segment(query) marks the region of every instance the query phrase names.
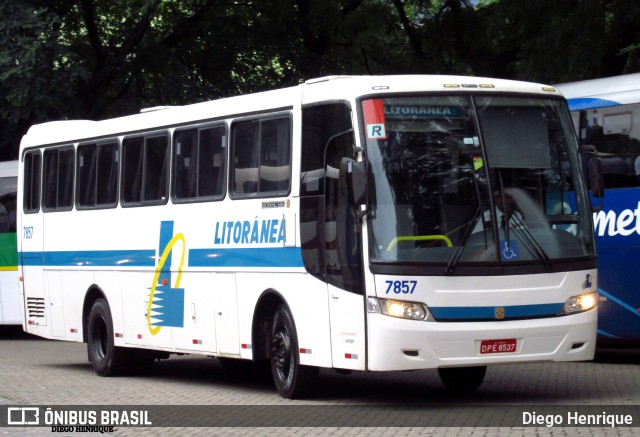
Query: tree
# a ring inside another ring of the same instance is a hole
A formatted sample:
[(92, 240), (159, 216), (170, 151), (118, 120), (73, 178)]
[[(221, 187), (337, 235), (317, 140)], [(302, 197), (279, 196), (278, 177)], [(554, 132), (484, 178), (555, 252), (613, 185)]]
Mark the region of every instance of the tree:
[(502, 0), (489, 3), (481, 9), (486, 16), (484, 20), (489, 26), (488, 31), (498, 39), (493, 46), (493, 54), (501, 61), (494, 64), (504, 70), (495, 72), (496, 76), (551, 83), (555, 83), (616, 75), (638, 71), (637, 53), (640, 36), (636, 24), (640, 18), (640, 3), (617, 0), (534, 0), (526, 2), (515, 0)]
[(621, 0), (479, 0), (231, 0), (23, 0), (16, 2), (0, 1), (0, 118), (4, 135), (0, 140), (0, 159), (16, 158), (19, 140), (31, 124), (70, 118), (100, 119), (134, 113), (147, 106), (183, 104), (295, 84), (306, 79), (331, 74), (462, 74), (519, 79), (553, 83), (639, 71), (640, 34), (635, 23), (640, 22), (640, 3)]
[(6, 2), (0, 3), (0, 13), (3, 18), (2, 29), (0, 33), (0, 97), (0, 116), (3, 134), (0, 140), (0, 159), (4, 160), (17, 158), (17, 148), (20, 137), (34, 120), (43, 121), (59, 115), (60, 103), (68, 98), (65, 87), (84, 74), (80, 69), (66, 70), (62, 64), (55, 75), (50, 74), (56, 67), (56, 60), (63, 60), (69, 55), (57, 42), (61, 22), (56, 15), (45, 8), (35, 7), (28, 8), (21, 2)]

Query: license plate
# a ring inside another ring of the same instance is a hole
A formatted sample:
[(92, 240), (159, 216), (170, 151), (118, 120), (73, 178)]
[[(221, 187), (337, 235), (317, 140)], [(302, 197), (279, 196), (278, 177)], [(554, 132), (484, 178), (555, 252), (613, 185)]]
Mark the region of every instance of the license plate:
[(517, 343), (516, 339), (500, 339), (498, 340), (485, 340), (481, 341), (480, 348), (480, 354), (505, 353), (513, 353), (516, 351), (516, 347)]

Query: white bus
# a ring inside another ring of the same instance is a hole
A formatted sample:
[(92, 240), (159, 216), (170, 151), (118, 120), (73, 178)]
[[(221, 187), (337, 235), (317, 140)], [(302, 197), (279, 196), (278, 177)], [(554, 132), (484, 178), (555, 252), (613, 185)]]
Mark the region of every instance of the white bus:
[(640, 340), (640, 291), (635, 281), (635, 271), (640, 254), (640, 73), (562, 84), (557, 86), (567, 98), (580, 143), (594, 145), (599, 154), (605, 181), (606, 192), (602, 210), (594, 214), (594, 222), (600, 274), (599, 286), (600, 302), (598, 307), (599, 317), (598, 333), (602, 342), (636, 342)]
[[(20, 142), (19, 243), (26, 331), (46, 338), (85, 342), (94, 370), (104, 376), (148, 370), (154, 360), (175, 353), (203, 354), (230, 363), (246, 360), (270, 363), (276, 388), (286, 399), (310, 394), (321, 367), (358, 371), (390, 371), (437, 368), (444, 384), (451, 389), (474, 389), (482, 383), (488, 364), (588, 360), (595, 354), (597, 274), (589, 201), (582, 176), (578, 146), (565, 100), (553, 87), (495, 79), (443, 76), (383, 76), (379, 77), (330, 77), (312, 80), (295, 87), (179, 107), (164, 108), (104, 121), (62, 121), (33, 126)], [(565, 200), (573, 209), (557, 208)]]
[(20, 303), (18, 277), (18, 262), (16, 232), (16, 197), (18, 169), (18, 161), (0, 162), (0, 325), (20, 325), (22, 321)]

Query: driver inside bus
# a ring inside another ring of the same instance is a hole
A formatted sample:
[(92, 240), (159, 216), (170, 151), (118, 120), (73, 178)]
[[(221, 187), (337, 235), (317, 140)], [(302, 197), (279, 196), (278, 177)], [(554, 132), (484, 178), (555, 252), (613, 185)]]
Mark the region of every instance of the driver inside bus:
[[(507, 188), (502, 191), (498, 190), (493, 192), (494, 205), (496, 206), (495, 215), (498, 221), (498, 227), (504, 230), (508, 222), (510, 228), (518, 228), (522, 226), (523, 222), (523, 215), (517, 208), (517, 204), (509, 188)], [(478, 222), (475, 227), (473, 233), (479, 232), (483, 230), (490, 230), (492, 221), (490, 209), (487, 208)]]

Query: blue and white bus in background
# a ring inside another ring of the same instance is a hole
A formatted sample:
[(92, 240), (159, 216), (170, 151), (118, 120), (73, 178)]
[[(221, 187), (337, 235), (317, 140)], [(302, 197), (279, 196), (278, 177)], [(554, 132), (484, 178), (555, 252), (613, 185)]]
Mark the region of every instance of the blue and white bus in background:
[[(108, 376), (149, 370), (156, 359), (184, 352), (215, 357), (225, 365), (269, 362), (275, 386), (284, 398), (309, 395), (321, 367), (349, 371), (389, 371), (437, 369), (445, 386), (457, 390), (474, 389), (482, 383), (487, 366), (512, 363), (590, 360), (594, 357), (597, 321), (597, 263), (589, 198), (581, 170), (579, 149), (566, 100), (551, 86), (505, 80), (450, 76), (321, 77), (293, 87), (179, 107), (164, 108), (104, 121), (61, 121), (32, 126), (21, 141), (18, 193), (20, 266), (25, 330), (41, 337), (87, 343), (89, 358), (97, 375)], [(571, 209), (557, 208), (573, 198)]]
[(581, 144), (595, 145), (599, 155), (605, 180), (605, 194), (602, 210), (594, 213), (594, 223), (599, 262), (599, 327), (598, 332), (602, 339), (629, 341), (640, 341), (640, 285), (636, 273), (640, 266), (640, 73), (556, 85), (568, 100), (574, 124)]

